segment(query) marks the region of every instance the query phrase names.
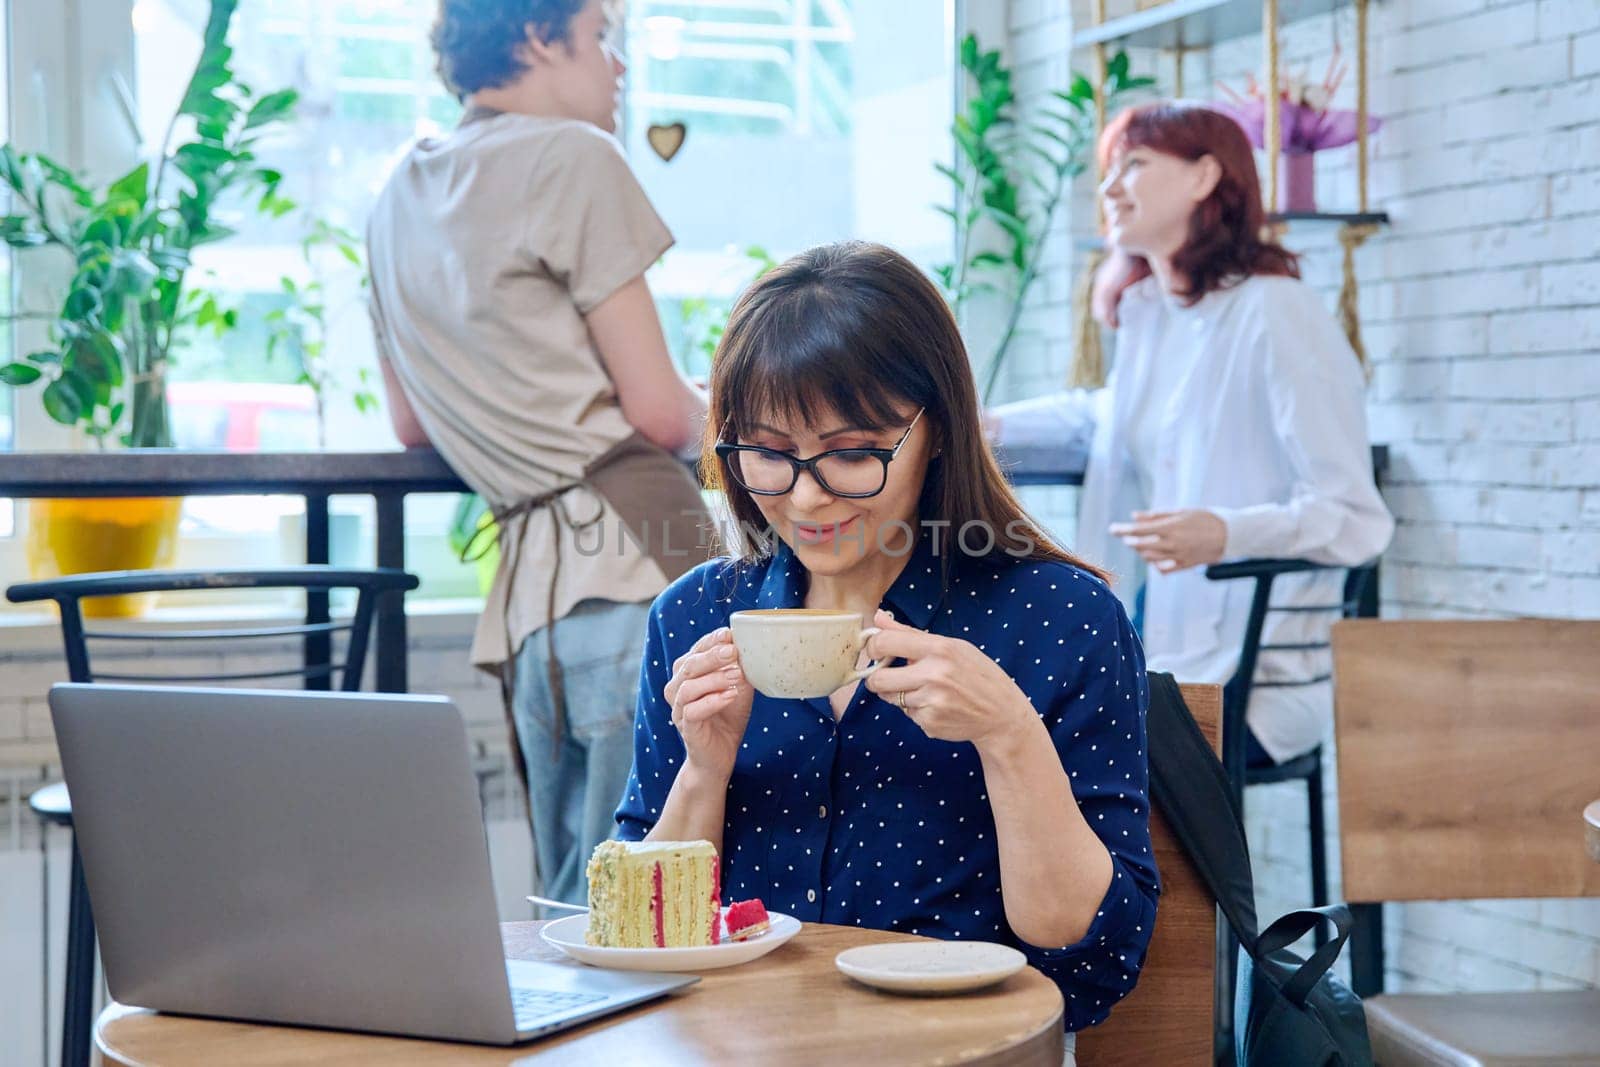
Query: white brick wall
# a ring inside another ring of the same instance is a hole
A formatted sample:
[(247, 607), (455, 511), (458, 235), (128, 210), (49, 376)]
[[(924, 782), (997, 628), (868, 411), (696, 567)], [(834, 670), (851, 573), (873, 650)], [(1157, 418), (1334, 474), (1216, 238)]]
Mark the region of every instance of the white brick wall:
[[(1374, 364), (1369, 409), (1375, 439), (1390, 444), (1392, 465), (1385, 495), (1400, 524), (1384, 571), (1384, 613), (1409, 617), (1600, 616), (1600, 134), (1600, 3), (1590, 0), (1380, 0), (1372, 8), (1372, 107), (1387, 123), (1373, 145), (1371, 203), (1392, 213), (1394, 225), (1358, 253), (1364, 335)], [(1388, 987), (1425, 990), (1575, 988), (1600, 984), (1600, 901), (1514, 901), (1389, 907)], [(1263, 916), (1303, 905), (1308, 897), (1303, 790), (1296, 784), (1251, 790), (1249, 828)], [(1036, 328), (1006, 373), (1005, 399), (1059, 387), (1070, 358), (1070, 298), (1076, 254), (1061, 234), (1028, 319)], [(1088, 4), (1069, 0), (1012, 0), (1008, 50), (1022, 99), (1065, 83), (1064, 58), (1039, 46), (1064, 37), (1074, 16), (1086, 22)], [(1353, 60), (1353, 15), (1346, 10), (1286, 27), (1282, 40), (1284, 65), (1321, 75), (1336, 37)], [(1218, 79), (1237, 86), (1262, 64), (1258, 37), (1186, 57), (1187, 94), (1204, 98)], [(1296, 229), (1288, 242), (1306, 255), (1304, 275), (1333, 301), (1340, 277), (1334, 233)], [(1333, 209), (1355, 205), (1354, 151), (1348, 148), (1318, 159), (1318, 200)], [(1071, 501), (1054, 492), (1028, 498), (1070, 538)], [(1087, 237), (1094, 229), (1093, 202), (1085, 185), (1062, 232)], [(1134, 66), (1171, 82), (1171, 57), (1139, 53)]]

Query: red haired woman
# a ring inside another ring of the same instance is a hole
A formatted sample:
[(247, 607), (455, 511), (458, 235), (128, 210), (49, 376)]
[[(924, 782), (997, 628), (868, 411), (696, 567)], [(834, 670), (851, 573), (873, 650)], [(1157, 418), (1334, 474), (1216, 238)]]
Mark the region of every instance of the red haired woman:
[[(1075, 439), (1089, 453), (1076, 549), (1121, 575), (1120, 596), (1142, 601), (1142, 632), (1150, 669), (1170, 671), (1185, 681), (1226, 681), (1236, 668), (1251, 592), (1237, 583), (1208, 582), (1202, 565), (1235, 557), (1294, 557), (1347, 566), (1371, 559), (1387, 546), (1394, 524), (1372, 481), (1362, 368), (1316, 292), (1299, 280), (1295, 256), (1261, 235), (1265, 218), (1250, 144), (1233, 119), (1201, 106), (1164, 101), (1124, 111), (1108, 126), (1099, 145), (1108, 240), (1112, 253), (1096, 285), (1096, 311), (1117, 333), (1114, 365), (1106, 390), (1047, 396), (996, 410), (1001, 443), (1046, 437)], [(1330, 719), (1326, 652), (1265, 653), (1256, 678), (1279, 684), (1257, 689), (1247, 716), (1252, 763), (1283, 762), (1321, 742)], [(1337, 603), (1341, 575), (1327, 573), (1286, 576), (1274, 587), (1276, 605)], [(1301, 645), (1326, 634), (1327, 616), (1300, 612), (1269, 615), (1266, 645)]]

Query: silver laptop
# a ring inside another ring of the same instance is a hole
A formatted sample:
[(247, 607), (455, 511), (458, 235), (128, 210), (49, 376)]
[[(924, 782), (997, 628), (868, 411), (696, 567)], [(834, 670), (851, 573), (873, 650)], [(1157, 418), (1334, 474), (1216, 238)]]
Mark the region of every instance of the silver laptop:
[(569, 1027), (698, 981), (694, 976), (603, 971), (569, 961), (516, 962), (504, 958), (486, 840), (462, 717), (444, 697), (65, 684), (52, 687), (50, 701), (110, 993), (119, 1002), (168, 1012), (507, 1045)]

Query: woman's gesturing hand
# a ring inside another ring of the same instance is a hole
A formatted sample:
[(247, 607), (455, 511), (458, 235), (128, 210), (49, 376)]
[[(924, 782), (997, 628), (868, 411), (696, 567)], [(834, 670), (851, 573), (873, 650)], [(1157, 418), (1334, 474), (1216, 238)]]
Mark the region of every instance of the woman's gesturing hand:
[(982, 748), (988, 742), (999, 741), (1037, 718), (1031, 703), (1012, 679), (990, 657), (966, 640), (934, 635), (897, 622), (889, 612), (879, 610), (873, 622), (881, 631), (866, 644), (870, 655), (879, 660), (905, 659), (905, 666), (879, 668), (864, 681), (868, 688), (902, 709), (929, 737), (953, 742), (968, 741)]
[(1220, 561), (1226, 548), (1227, 528), (1223, 520), (1211, 511), (1199, 509), (1172, 511), (1134, 512), (1130, 522), (1110, 524), (1109, 532), (1137, 551), (1152, 567), (1164, 574)]
[(706, 635), (674, 663), (672, 675), (663, 692), (672, 709), (672, 721), (684, 742), (687, 762), (704, 775), (724, 781), (729, 779), (751, 713), (754, 689), (742, 672), (730, 630), (726, 626)]

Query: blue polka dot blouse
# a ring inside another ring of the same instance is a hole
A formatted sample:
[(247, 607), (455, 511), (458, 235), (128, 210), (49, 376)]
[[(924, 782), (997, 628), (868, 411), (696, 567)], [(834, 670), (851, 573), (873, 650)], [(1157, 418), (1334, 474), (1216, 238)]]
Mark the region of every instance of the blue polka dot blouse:
[[(807, 921), (858, 925), (940, 938), (996, 941), (1017, 947), (1062, 989), (1070, 1031), (1097, 1023), (1134, 986), (1152, 932), (1159, 889), (1149, 836), (1145, 717), (1148, 693), (1141, 647), (1116, 597), (1102, 581), (1068, 564), (963, 555), (924, 533), (882, 605), (907, 625), (971, 642), (994, 659), (1029, 697), (1051, 734), (1081, 811), (1113, 857), (1113, 881), (1084, 939), (1069, 946), (1039, 946), (1020, 942), (1005, 921), (995, 827), (975, 746), (930, 739), (894, 705), (861, 686), (838, 722), (827, 700), (772, 699), (758, 694), (728, 791), (722, 849), (724, 900), (760, 897), (767, 906)], [(806, 574), (781, 541), (773, 555), (752, 565), (715, 559), (682, 576), (655, 601), (650, 616), (636, 724), (634, 767), (617, 816), (623, 840), (641, 840), (655, 823), (685, 753), (663, 692), (675, 660), (739, 609), (803, 606)]]

